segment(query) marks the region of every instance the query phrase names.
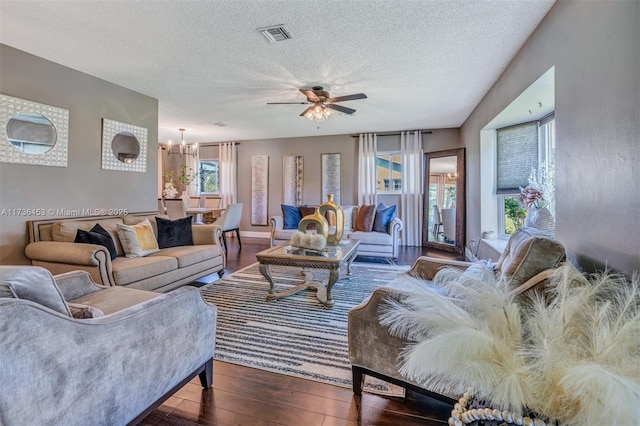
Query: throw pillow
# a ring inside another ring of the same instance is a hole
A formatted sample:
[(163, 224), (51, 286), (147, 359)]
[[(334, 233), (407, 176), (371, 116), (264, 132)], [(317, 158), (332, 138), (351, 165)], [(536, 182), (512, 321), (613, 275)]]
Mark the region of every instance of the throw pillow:
[(104, 312), (98, 308), (87, 305), (76, 303), (68, 302), (69, 307), (73, 318), (77, 319), (81, 319), (98, 318), (104, 316)]
[(314, 207), (307, 207), (306, 205), (304, 206), (300, 206), (299, 208), (302, 219), (305, 216), (310, 215), (315, 213), (316, 208)]
[(148, 219), (145, 220), (136, 225), (130, 226), (122, 224), (117, 224), (117, 232), (127, 258), (143, 257), (150, 254), (160, 251), (154, 235), (152, 227)]
[(286, 205), (282, 204), (281, 206), (283, 215), (283, 229), (297, 229), (299, 223), (302, 217), (300, 209), (298, 206)]
[(356, 231), (368, 232), (372, 232), (375, 217), (376, 209), (376, 205), (361, 205), (358, 209), (355, 226)]
[(193, 245), (192, 228), (192, 217), (187, 217), (174, 220), (164, 219), (160, 217), (156, 217), (156, 221), (158, 232), (158, 245), (160, 249), (171, 247)]
[(33, 266), (0, 266), (0, 283), (9, 285), (11, 289), (19, 299), (29, 300), (47, 307), (60, 313), (66, 316), (71, 316), (68, 306), (51, 273), (47, 270), (41, 267)]
[(376, 210), (373, 227), (373, 231), (377, 232), (388, 233), (389, 231), (389, 223), (397, 216), (396, 209), (396, 205), (386, 206), (382, 203), (380, 203)]
[(87, 231), (79, 229), (76, 232), (76, 236), (74, 242), (77, 243), (94, 244), (101, 245), (107, 248), (109, 252), (111, 260), (114, 260), (117, 256), (116, 248), (113, 240), (111, 236), (100, 224), (96, 224), (91, 230)]
[(0, 298), (17, 298), (17, 296), (11, 287), (12, 286), (8, 283), (0, 283)]

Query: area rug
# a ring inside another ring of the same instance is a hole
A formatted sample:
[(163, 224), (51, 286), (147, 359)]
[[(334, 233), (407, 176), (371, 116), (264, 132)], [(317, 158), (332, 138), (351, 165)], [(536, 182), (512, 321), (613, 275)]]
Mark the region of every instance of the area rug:
[[(345, 271), (341, 270), (340, 278), (334, 285), (331, 292), (335, 305), (332, 309), (326, 309), (316, 298), (314, 291), (308, 290), (271, 302), (266, 301), (269, 283), (260, 273), (257, 262), (222, 279), (200, 288), (204, 298), (218, 307), (218, 314), (215, 359), (222, 361), (350, 388), (352, 384), (351, 366), (348, 359), (347, 320), (349, 310), (363, 301), (378, 287), (388, 283), (409, 267), (381, 264), (353, 263), (351, 269), (352, 274), (347, 276)], [(281, 292), (304, 281), (300, 268), (270, 266), (275, 285), (274, 292)], [(391, 384), (366, 376), (364, 391), (402, 397), (404, 390)], [(313, 269), (313, 279), (327, 282), (329, 271)]]

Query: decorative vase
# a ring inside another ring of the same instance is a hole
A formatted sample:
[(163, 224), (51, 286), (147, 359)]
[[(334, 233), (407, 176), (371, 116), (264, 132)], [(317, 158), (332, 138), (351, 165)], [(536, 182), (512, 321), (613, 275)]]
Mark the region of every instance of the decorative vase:
[(332, 245), (337, 245), (341, 240), (343, 235), (344, 227), (344, 215), (343, 211), (339, 205), (333, 201), (334, 194), (327, 194), (327, 201), (319, 206), (318, 209), (319, 213), (323, 216), (325, 216), (326, 212), (333, 212), (335, 216), (336, 220), (335, 227), (335, 232), (327, 235), (327, 244)]
[(163, 193), (164, 198), (176, 198), (178, 194), (178, 191), (172, 183), (166, 183), (164, 188)]
[(316, 208), (314, 213), (306, 216), (301, 219), (298, 226), (298, 230), (303, 233), (306, 233), (308, 226), (312, 224), (315, 224), (317, 234), (322, 235), (326, 240), (328, 235), (329, 224), (323, 215), (319, 213), (319, 208)]
[(528, 211), (525, 221), (525, 227), (531, 227), (536, 228), (542, 231), (549, 236), (554, 237), (555, 235), (555, 221), (553, 216), (549, 210), (545, 207), (537, 208), (532, 206)]

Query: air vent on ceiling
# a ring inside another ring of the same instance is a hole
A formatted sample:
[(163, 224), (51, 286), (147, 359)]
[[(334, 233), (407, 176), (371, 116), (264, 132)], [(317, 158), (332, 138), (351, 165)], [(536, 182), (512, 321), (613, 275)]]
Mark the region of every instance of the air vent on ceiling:
[(272, 43), (274, 42), (287, 40), (293, 38), (290, 30), (283, 25), (279, 25), (275, 26), (261, 28), (257, 28), (267, 40)]

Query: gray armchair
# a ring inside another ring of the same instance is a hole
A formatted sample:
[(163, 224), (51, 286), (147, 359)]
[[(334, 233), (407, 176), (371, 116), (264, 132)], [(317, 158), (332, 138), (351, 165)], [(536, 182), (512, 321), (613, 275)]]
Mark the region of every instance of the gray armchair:
[[(381, 310), (391, 299), (400, 301), (407, 294), (418, 285), (429, 285), (438, 271), (445, 266), (466, 269), (472, 264), (468, 262), (421, 257), (415, 263), (412, 269), (384, 286), (376, 289), (371, 296), (349, 312), (348, 321), (348, 334), (349, 356), (352, 366), (354, 394), (361, 395), (362, 389), (363, 375), (369, 375), (436, 398), (451, 403), (460, 395), (439, 395), (404, 377), (399, 373), (400, 354), (411, 342), (391, 334), (389, 328), (380, 324), (379, 317)], [(545, 236), (542, 232), (532, 228), (521, 228), (512, 235), (503, 254), (495, 266), (498, 275), (509, 282), (514, 294), (518, 295), (527, 291), (539, 289), (545, 285), (553, 272), (566, 258), (565, 248), (561, 243)]]
[(71, 272), (53, 277), (45, 268), (26, 266), (0, 266), (0, 408), (0, 425), (42, 425), (55, 424), (78, 425), (122, 425), (138, 422), (197, 374), (204, 388), (211, 387), (217, 311), (215, 307), (205, 302), (197, 289), (185, 287), (163, 294), (120, 287), (103, 287), (93, 283), (88, 273), (81, 271)]

